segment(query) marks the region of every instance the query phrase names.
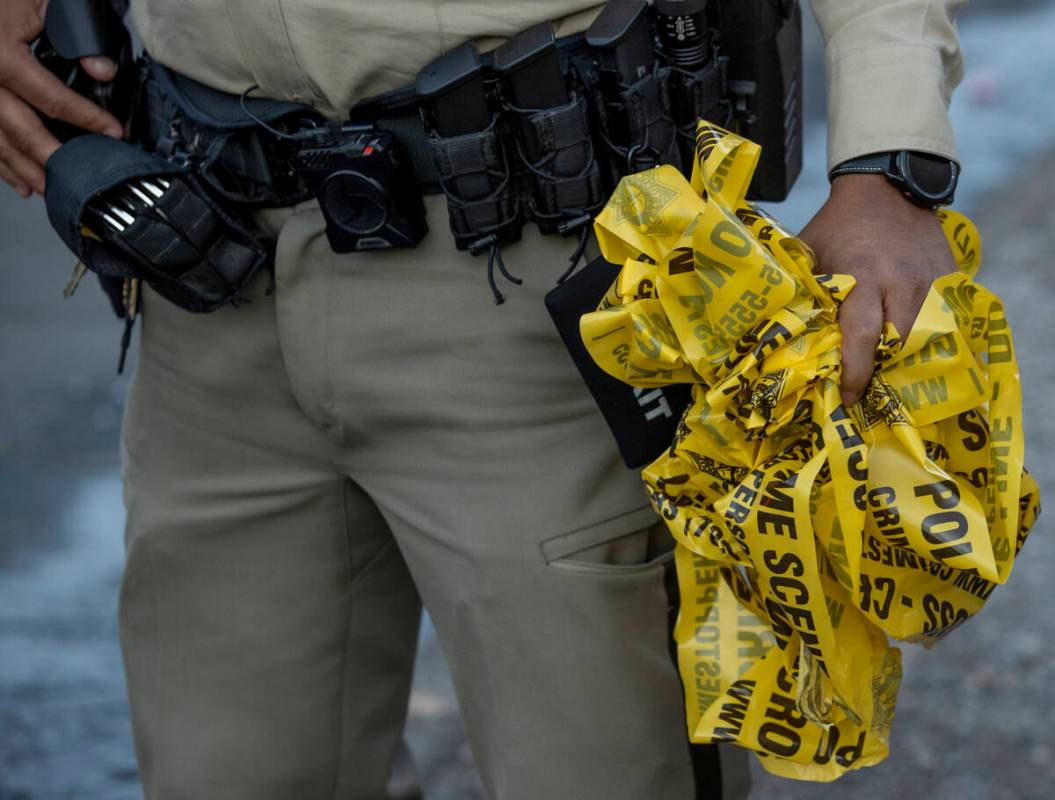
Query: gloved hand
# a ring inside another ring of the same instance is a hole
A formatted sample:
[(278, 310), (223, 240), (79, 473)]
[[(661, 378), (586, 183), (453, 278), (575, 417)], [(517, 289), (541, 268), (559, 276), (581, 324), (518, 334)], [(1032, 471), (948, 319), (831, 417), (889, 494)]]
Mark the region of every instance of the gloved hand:
[(819, 272), (852, 274), (858, 282), (838, 312), (842, 334), (842, 399), (848, 405), (856, 402), (868, 384), (874, 368), (874, 356), (884, 321), (892, 322), (903, 339), (907, 337), (933, 280), (958, 269), (935, 212), (914, 205), (881, 175), (851, 174), (835, 178), (828, 200), (798, 236), (815, 251)]
[[(0, 5), (0, 178), (26, 198), (34, 191), (44, 193), (44, 162), (61, 145), (47, 130), (35, 110), (49, 117), (62, 120), (89, 131), (121, 138), (123, 131), (119, 121), (101, 108), (68, 88), (37, 61), (30, 50), (30, 43), (42, 32), (47, 0), (4, 0)], [(94, 78), (101, 81), (111, 81), (117, 72), (114, 62), (108, 58), (91, 57), (81, 59), (81, 66)]]

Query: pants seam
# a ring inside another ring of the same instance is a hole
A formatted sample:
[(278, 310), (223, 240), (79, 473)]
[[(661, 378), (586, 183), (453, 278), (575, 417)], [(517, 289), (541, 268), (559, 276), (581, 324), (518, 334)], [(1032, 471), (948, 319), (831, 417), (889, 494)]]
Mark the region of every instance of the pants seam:
[(330, 346), (331, 336), (331, 328), (335, 315), (336, 289), (335, 285), (337, 271), (336, 256), (330, 249), (327, 261), (328, 278), (327, 283), (327, 295), (325, 309), (325, 317), (323, 323), (323, 357), (325, 390), (324, 403), (325, 411), (332, 421), (336, 428), (337, 440), (343, 442), (345, 438), (345, 428), (344, 417), (338, 413), (332, 358), (332, 351)]
[[(154, 552), (148, 550), (151, 581), (151, 596), (155, 625), (158, 618), (159, 600), (157, 595), (156, 564)], [(161, 687), (161, 667), (162, 661), (159, 650), (155, 649), (153, 670), (157, 687)], [(152, 797), (158, 797), (158, 785), (160, 760), (156, 758), (152, 776)]]
[[(346, 700), (347, 684), (345, 673), (351, 645), (350, 602), (349, 598), (345, 616), (345, 631), (343, 651), (341, 657), (341, 682), (337, 712), (338, 716), (338, 734), (336, 738), (335, 767), (334, 771), (333, 788), (330, 794), (333, 800), (339, 800), (337, 792), (339, 788), (343, 765), (342, 755), (345, 736), (345, 717), (344, 708)], [(348, 530), (349, 518), (347, 504), (347, 496), (344, 490), (344, 478), (340, 478), (337, 483), (346, 552), (346, 562), (349, 575), (349, 587), (355, 581), (351, 573), (351, 554), (348, 542)]]
[[(156, 575), (157, 573), (155, 555), (150, 548), (145, 548), (150, 582), (150, 588), (151, 614), (154, 625), (158, 626), (160, 602), (159, 602)], [(151, 758), (151, 773), (149, 797), (154, 798), (159, 796), (160, 771), (162, 760), (152, 753)], [(162, 686), (162, 660), (159, 648), (153, 648), (151, 670), (155, 691)], [(156, 716), (162, 726), (167, 716), (163, 711)], [(159, 739), (163, 739), (163, 736), (157, 736), (155, 740)], [(126, 554), (126, 570), (128, 556)]]
[(276, 9), (280, 23), (289, 59), (302, 86), (309, 91), (314, 101), (325, 101), (326, 99), (317, 83), (307, 75), (301, 64), (291, 38), (282, 0), (277, 0)]
[(442, 20), (439, 0), (434, 0), (433, 5), (437, 26), (437, 30), (441, 51), (445, 53), (447, 51), (446, 36)]
[[(340, 800), (337, 793), (340, 787), (343, 768), (342, 753), (346, 733), (344, 708), (348, 689), (344, 674), (348, 661), (352, 638), (350, 617), (352, 612), (349, 599), (349, 606), (345, 615), (345, 640), (341, 660), (341, 683), (338, 707), (339, 718), (333, 789), (331, 793), (333, 800)], [(347, 587), (349, 592), (359, 581), (395, 544), (395, 539), (392, 535), (363, 565), (360, 569), (353, 571), (351, 548), (349, 541), (349, 525), (348, 496), (344, 489), (347, 478), (343, 477), (338, 480), (338, 490), (340, 497), (341, 518), (343, 526), (348, 576)]]

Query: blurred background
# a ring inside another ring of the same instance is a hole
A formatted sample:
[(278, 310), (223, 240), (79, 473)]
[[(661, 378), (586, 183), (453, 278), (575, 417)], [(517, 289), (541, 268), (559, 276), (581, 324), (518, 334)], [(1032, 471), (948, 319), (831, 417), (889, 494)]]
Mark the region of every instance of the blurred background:
[[(75, 261), (49, 229), (40, 199), (23, 202), (7, 188), (0, 189), (0, 560), (0, 800), (125, 799), (139, 797), (116, 632), (116, 605), (122, 558), (122, 513), (118, 437), (126, 379), (114, 376), (120, 327), (89, 280), (69, 302), (60, 296)], [(800, 784), (767, 776), (755, 765), (752, 798), (772, 800), (927, 798), (934, 800), (1047, 800), (1055, 795), (1055, 658), (1055, 600), (1051, 593), (1055, 551), (1043, 514), (1007, 586), (997, 589), (981, 615), (931, 651), (904, 647), (904, 674), (889, 760), (829, 785)], [(1055, 368), (1048, 322), (1055, 318), (1055, 208), (1049, 198), (1055, 182), (1055, 0), (974, 0), (959, 17), (968, 74), (953, 103), (952, 113), (964, 169), (956, 204), (977, 222), (986, 249), (980, 280), (1003, 296), (1015, 336), (1023, 382), (1027, 462), (1040, 481), (1044, 498), (1055, 498), (1055, 468), (1045, 460), (1055, 441)], [(428, 800), (482, 799), (438, 642), (427, 620), (422, 630), (407, 736)], [(823, 66), (819, 35), (807, 21), (807, 166), (788, 202), (769, 208), (793, 230), (799, 229), (826, 198)]]

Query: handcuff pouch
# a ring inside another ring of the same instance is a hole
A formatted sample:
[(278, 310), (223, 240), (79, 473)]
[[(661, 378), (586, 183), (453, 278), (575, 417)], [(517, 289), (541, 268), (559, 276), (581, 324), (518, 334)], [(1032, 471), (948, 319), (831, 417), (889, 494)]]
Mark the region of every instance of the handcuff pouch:
[(148, 283), (160, 294), (188, 311), (208, 312), (237, 298), (239, 291), (268, 260), (268, 250), (264, 242), (210, 199), (187, 165), (171, 161), (121, 141), (97, 134), (74, 138), (54, 153), (47, 163), (45, 203), (50, 222), (63, 240), (87, 267), (106, 279), (138, 278)]

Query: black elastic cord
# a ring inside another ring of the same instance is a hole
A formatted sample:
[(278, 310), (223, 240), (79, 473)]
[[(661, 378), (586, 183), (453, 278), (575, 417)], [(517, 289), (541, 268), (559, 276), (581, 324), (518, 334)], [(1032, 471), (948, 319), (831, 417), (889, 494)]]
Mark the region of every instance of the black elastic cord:
[(516, 285), (523, 285), (523, 280), (511, 274), (506, 267), (501, 252), (501, 244), (495, 240), (490, 246), (488, 253), (487, 276), (488, 283), (493, 295), (496, 305), (500, 305), (505, 302), (505, 297), (499, 290), (495, 280), (494, 271), (496, 266), (501, 274), (509, 281)]
[(279, 130), (268, 123), (249, 110), (246, 101), (250, 93), (260, 88), (257, 84), (254, 84), (243, 91), (239, 98), (240, 107), (245, 115), (273, 135), (281, 139), (292, 140), (299, 140), (300, 137), (294, 136)]
[(120, 342), (119, 357), (117, 369), (117, 374), (122, 375), (125, 367), (127, 355), (130, 346), (133, 329), (138, 316), (141, 301), (140, 284), (137, 283), (138, 279), (132, 278), (124, 284), (128, 289), (128, 297), (124, 299), (125, 311), (125, 323)]
[(585, 251), (587, 245), (590, 229), (588, 225), (584, 225), (581, 229), (579, 241), (575, 250), (569, 261), (569, 265), (565, 272), (557, 279), (557, 283), (561, 284), (573, 274), (580, 262)]
[(117, 370), (118, 375), (123, 374), (127, 355), (130, 346), (132, 330), (135, 323), (136, 317), (131, 317), (126, 319), (123, 333), (121, 338), (120, 347), (119, 360)]
[(507, 270), (502, 257), (500, 245), (496, 243), (492, 248), (498, 268), (501, 273), (507, 280), (516, 285), (523, 285), (523, 280), (513, 275)]
[(500, 251), (497, 243), (490, 246), (487, 267), (487, 279), (493, 295), (496, 305), (500, 305), (504, 303), (505, 299), (496, 284), (494, 276), (494, 271), (496, 251)]

